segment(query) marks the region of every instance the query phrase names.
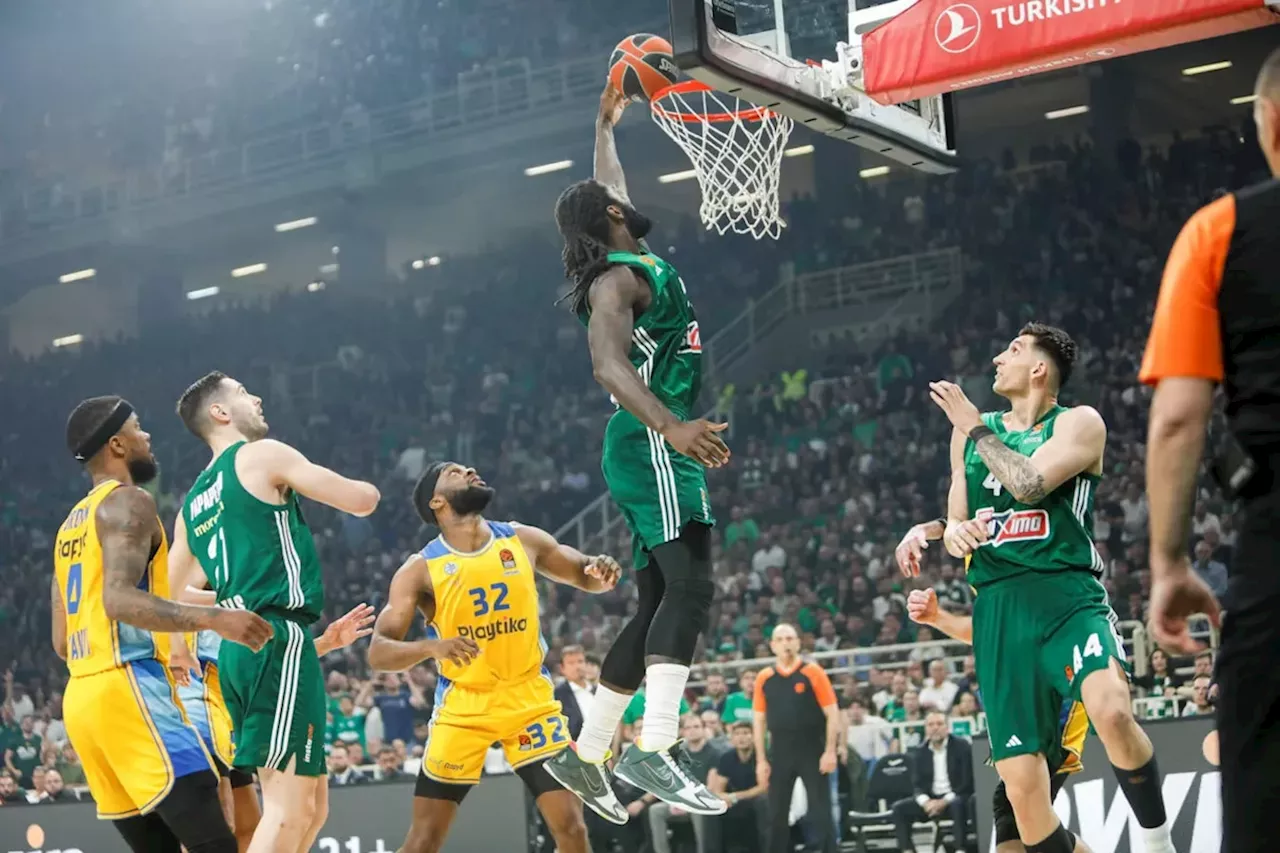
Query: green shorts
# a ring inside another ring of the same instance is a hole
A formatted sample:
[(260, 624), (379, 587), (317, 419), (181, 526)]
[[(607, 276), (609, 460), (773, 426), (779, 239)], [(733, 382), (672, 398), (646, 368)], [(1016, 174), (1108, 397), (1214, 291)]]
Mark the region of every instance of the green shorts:
[(633, 566), (639, 570), (648, 564), (649, 554), (655, 547), (678, 538), (685, 525), (692, 521), (714, 525), (703, 465), (678, 453), (659, 435), (646, 427), (626, 411), (619, 411), (609, 421), (605, 431), (602, 459), (602, 470), (611, 496), (619, 508), (633, 538)]
[(1067, 744), (1062, 720), (1064, 701), (1080, 702), (1080, 688), (1087, 675), (1109, 667), (1113, 658), (1126, 663), (1122, 644), (1104, 587), (1091, 573), (1080, 571), (1030, 573), (982, 587), (975, 600), (973, 618), (973, 645), (978, 679), (994, 761), (1022, 754), (1043, 754), (1052, 759), (1083, 745), (1078, 726), (1073, 731), (1080, 743)]
[(296, 775), (319, 776), (326, 774), (324, 743), (327, 712), (323, 675), (309, 627), (277, 613), (262, 613), (275, 630), (272, 639), (257, 654), (245, 646), (227, 641), (220, 648), (218, 670), (223, 693), (232, 724), (235, 743), (234, 766), (248, 771), (262, 768), (285, 770), (292, 762)]

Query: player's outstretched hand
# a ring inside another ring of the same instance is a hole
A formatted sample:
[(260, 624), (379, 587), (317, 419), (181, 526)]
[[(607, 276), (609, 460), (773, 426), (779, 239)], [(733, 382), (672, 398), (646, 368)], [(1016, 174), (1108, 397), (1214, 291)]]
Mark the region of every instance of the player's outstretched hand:
[(434, 657), (439, 661), (448, 661), (460, 666), (468, 665), (473, 659), (479, 655), (479, 648), (473, 639), (462, 637), (453, 637), (438, 642)]
[(721, 467), (729, 462), (731, 453), (718, 434), (727, 429), (728, 423), (714, 423), (701, 418), (692, 421), (677, 423), (666, 430), (663, 437), (675, 450), (683, 455), (694, 459), (706, 467), (714, 468)]
[(955, 428), (967, 435), (973, 428), (982, 425), (981, 414), (977, 408), (968, 398), (959, 385), (946, 381), (938, 381), (929, 384), (931, 399), (946, 415)]
[(374, 608), (366, 603), (361, 603), (328, 625), (321, 637), (329, 651), (348, 647), (358, 640), (371, 634), (372, 626), (376, 616)]
[(921, 526), (916, 524), (906, 534), (895, 550), (895, 559), (901, 574), (905, 577), (915, 577), (919, 575), (920, 565), (924, 550), (929, 547), (928, 540)]
[(944, 545), (949, 554), (958, 558), (964, 557), (976, 551), (987, 539), (988, 535), (987, 524), (976, 519), (972, 519), (962, 522), (949, 522), (943, 536)]
[(272, 637), (274, 632), (272, 626), (264, 619), (251, 611), (227, 609), (217, 611), (213, 630), (225, 639), (246, 646), (256, 652), (262, 649)]
[(931, 625), (936, 621), (938, 614), (938, 602), (934, 588), (928, 588), (912, 590), (908, 595), (907, 604), (908, 615), (911, 620), (920, 624)]
[(626, 97), (615, 87), (611, 81), (607, 81), (601, 96), (599, 119), (605, 126), (612, 127), (617, 124), (628, 102)]
[(1220, 626), (1220, 610), (1218, 601), (1205, 582), (1191, 570), (1189, 557), (1182, 557), (1162, 571), (1157, 564), (1162, 559), (1153, 554), (1151, 558), (1153, 566), (1149, 615), (1151, 630), (1156, 643), (1167, 652), (1176, 655), (1189, 655), (1201, 650), (1201, 645), (1190, 636), (1188, 620), (1192, 615), (1204, 613), (1214, 627)]
[(597, 580), (600, 586), (600, 592), (607, 592), (616, 587), (621, 575), (621, 568), (613, 557), (601, 554), (590, 558), (584, 570), (587, 576)]

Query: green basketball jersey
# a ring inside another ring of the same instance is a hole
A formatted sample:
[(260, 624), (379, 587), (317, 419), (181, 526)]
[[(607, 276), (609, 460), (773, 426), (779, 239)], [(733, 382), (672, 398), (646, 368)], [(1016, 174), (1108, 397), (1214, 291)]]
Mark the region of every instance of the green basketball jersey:
[[(627, 266), (641, 273), (650, 286), (652, 295), (649, 307), (635, 320), (631, 342), (630, 361), (656, 397), (679, 418), (687, 419), (692, 416), (701, 387), (702, 371), (702, 348), (698, 322), (682, 280), (673, 266), (655, 255), (611, 251), (608, 256), (610, 264)], [(589, 320), (589, 307), (583, 307), (578, 316), (585, 326)], [(632, 418), (630, 414), (620, 409), (617, 416)]]
[(194, 482), (182, 506), (189, 547), (200, 563), (220, 606), (249, 610), (260, 613), (268, 609), (293, 612), (305, 623), (318, 620), (324, 605), (322, 574), (311, 533), (303, 516), (297, 495), (291, 493), (284, 505), (267, 504), (248, 492), (238, 479), (234, 460), (244, 441), (227, 448)]
[[(971, 557), (967, 569), (967, 581), (976, 588), (1006, 578), (1029, 572), (1056, 572), (1068, 570), (1085, 570), (1100, 575), (1103, 569), (1102, 559), (1093, 546), (1092, 511), (1099, 476), (1082, 473), (1062, 484), (1036, 506), (1019, 503), (991, 473), (971, 440), (966, 442), (964, 457), (968, 504), (971, 516), (987, 522), (988, 539)], [(1001, 413), (985, 413), (981, 418), (1010, 449), (1029, 457), (1052, 436), (1056, 419), (1066, 408), (1058, 406), (1048, 412), (1030, 429), (1018, 433), (1007, 430)]]

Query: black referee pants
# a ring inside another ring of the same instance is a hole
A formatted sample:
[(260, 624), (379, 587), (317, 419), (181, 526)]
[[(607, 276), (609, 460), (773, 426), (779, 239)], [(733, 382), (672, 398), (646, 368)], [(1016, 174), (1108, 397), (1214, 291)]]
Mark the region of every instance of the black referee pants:
[(818, 769), (823, 745), (796, 746), (775, 738), (770, 753), (771, 771), (768, 794), (770, 825), (769, 843), (765, 853), (791, 853), (792, 849), (788, 819), (796, 779), (803, 781), (807, 798), (807, 820), (811, 821), (819, 853), (838, 853), (832, 816), (829, 781)]

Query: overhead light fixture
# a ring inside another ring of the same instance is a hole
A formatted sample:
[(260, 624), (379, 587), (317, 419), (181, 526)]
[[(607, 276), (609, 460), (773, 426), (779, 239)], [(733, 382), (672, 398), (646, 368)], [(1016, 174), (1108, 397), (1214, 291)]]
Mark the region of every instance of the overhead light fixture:
[(783, 152), (785, 157), (793, 157), (811, 154), (814, 150), (814, 146), (811, 144), (806, 144), (787, 149)]
[(84, 339), (83, 334), (73, 334), (67, 336), (56, 338), (51, 342), (54, 347), (62, 347), (69, 346), (81, 343)]
[(212, 297), (219, 294), (220, 288), (216, 286), (211, 286), (190, 291), (186, 293), (186, 298), (192, 301)]
[(427, 265), (432, 267), (440, 265), (441, 261), (442, 260), (440, 256), (432, 256), (426, 259)]
[(425, 266), (425, 262), (422, 258), (413, 260), (411, 265), (413, 269), (418, 270), (422, 270)]
[(326, 283), (320, 279), (309, 283), (307, 287), (308, 292), (316, 292), (324, 290), (326, 287)]
[(317, 217), (312, 216), (290, 221), (279, 223), (274, 226), (274, 231), (282, 233), (316, 225), (318, 221)]
[(887, 166), (880, 166), (863, 169), (859, 171), (859, 176), (864, 179), (879, 177), (889, 174), (891, 168)]
[(524, 175), (532, 177), (569, 169), (573, 166), (573, 161), (568, 159), (549, 163), (525, 168)]
[(64, 284), (92, 278), (96, 275), (96, 269), (89, 268), (61, 275), (59, 278), (59, 282)]
[(1228, 69), (1234, 65), (1231, 61), (1221, 61), (1203, 65), (1195, 66), (1182, 69), (1182, 76), (1193, 76)]
[(331, 274), (339, 272), (340, 265), (336, 263), (329, 263), (320, 266), (318, 271), (322, 274)]
[(1044, 114), (1046, 119), (1053, 120), (1089, 113), (1090, 109), (1087, 105), (1080, 105), (1071, 107), (1048, 111)]
[(232, 277), (237, 278), (244, 277), (264, 272), (268, 268), (266, 263), (257, 263), (233, 269), (231, 272)]
[(1252, 94), (1250, 95), (1241, 96), (1230, 99), (1230, 103), (1233, 105), (1244, 105), (1254, 103), (1257, 99), (1257, 94)]
[(658, 179), (660, 183), (667, 184), (696, 178), (697, 172), (693, 169), (660, 175)]

